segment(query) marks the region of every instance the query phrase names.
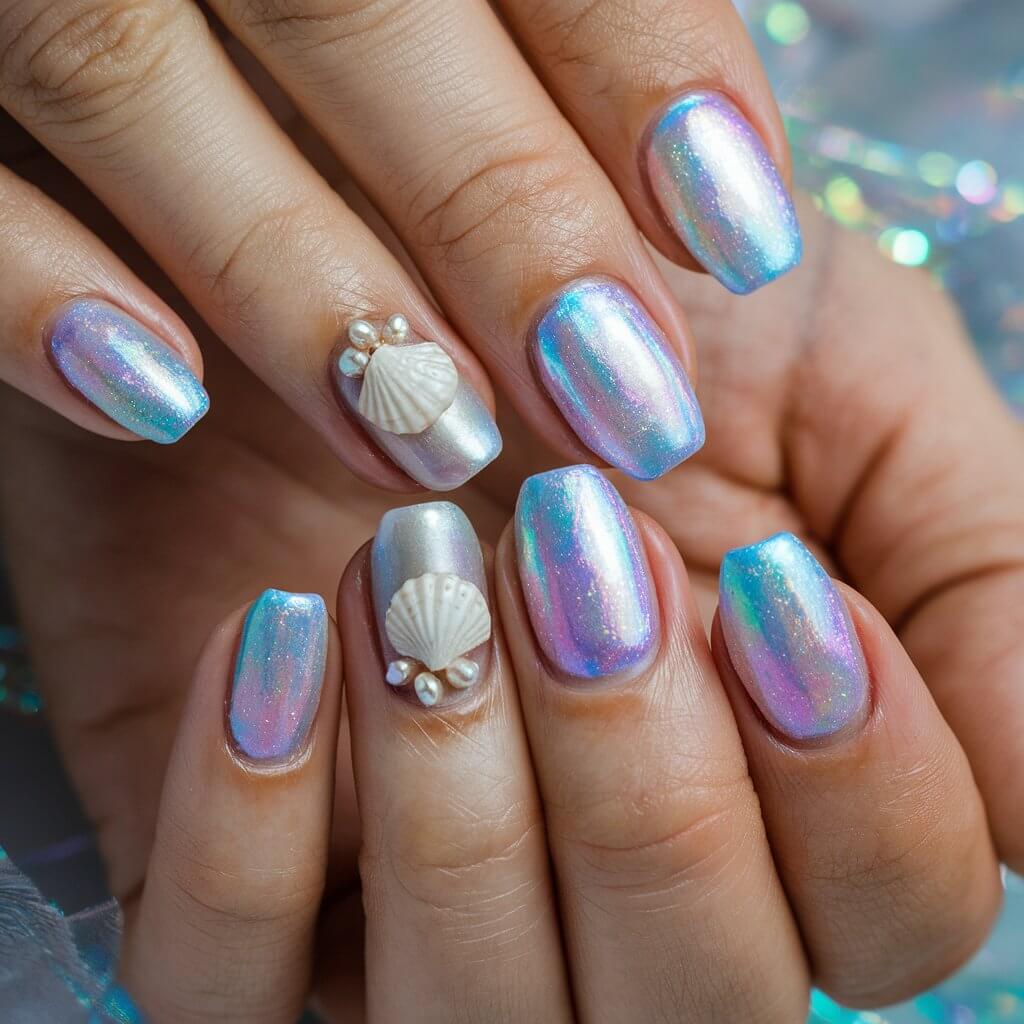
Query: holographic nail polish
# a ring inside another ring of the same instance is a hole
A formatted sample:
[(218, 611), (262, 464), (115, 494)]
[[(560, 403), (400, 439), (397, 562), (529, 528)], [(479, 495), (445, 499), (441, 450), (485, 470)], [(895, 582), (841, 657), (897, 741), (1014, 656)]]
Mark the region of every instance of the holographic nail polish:
[(57, 312), (50, 328), (49, 349), (53, 362), (68, 383), (115, 422), (143, 438), (163, 444), (177, 442), (209, 409), (209, 396), (181, 357), (125, 312), (100, 299), (87, 298), (70, 301)]
[(389, 510), (382, 518), (371, 548), (372, 594), (385, 669), (384, 682), (412, 695), (424, 706), (447, 705), (485, 677), (488, 665), (491, 628), (487, 583), (482, 554), (475, 532), (462, 510), (450, 502), (432, 502)]
[(242, 630), (229, 703), (229, 723), (232, 740), (239, 753), (252, 761), (265, 762), (284, 761), (298, 753), (306, 742), (319, 702), (326, 662), (327, 642), (327, 616), (325, 603), (319, 595), (290, 593), (268, 588), (250, 607)]
[(346, 341), (332, 359), (332, 375), (339, 398), (383, 451), (416, 482), (432, 490), (447, 491), (461, 486), (497, 457), (503, 445), (491, 412), (439, 344), (414, 338), (405, 317), (396, 313), (380, 328), (368, 321), (358, 319), (349, 324)]
[(658, 114), (646, 138), (644, 160), (652, 193), (666, 219), (697, 261), (734, 293), (746, 294), (766, 284), (798, 265), (802, 255), (801, 233), (792, 201), (760, 137), (735, 105), (725, 95), (712, 91), (697, 91), (679, 96)]
[(578, 280), (561, 289), (538, 320), (533, 334), (533, 356), (539, 379), (571, 427), (591, 451), (611, 465), (643, 481), (659, 477), (696, 452), (704, 444), (704, 420), (685, 372), (656, 323), (628, 288), (608, 277), (594, 276)]
[(629, 511), (616, 490), (594, 467), (575, 466), (531, 476), (522, 485), (515, 513), (515, 533), (519, 574), (533, 631), (544, 655), (559, 670), (578, 679), (593, 679), (643, 668), (649, 663), (659, 644), (660, 628), (657, 605), (643, 545)]
[(801, 542), (790, 533), (780, 533), (759, 543), (727, 552), (720, 571), (720, 621), (732, 665), (764, 717), (781, 734), (796, 741), (822, 741), (863, 720), (868, 710), (869, 684), (865, 661), (846, 603), (819, 563)]

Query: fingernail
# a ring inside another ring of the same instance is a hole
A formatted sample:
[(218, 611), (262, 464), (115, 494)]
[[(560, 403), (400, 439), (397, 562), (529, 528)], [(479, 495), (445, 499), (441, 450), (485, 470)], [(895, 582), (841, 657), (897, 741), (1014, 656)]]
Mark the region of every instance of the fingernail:
[(390, 510), (382, 517), (371, 550), (372, 595), (385, 667), (385, 682), (409, 694), (425, 706), (447, 705), (478, 683), (487, 671), (491, 627), (487, 584), (481, 548), (471, 524), (460, 508), (450, 502), (432, 502)]
[(536, 324), (533, 341), (536, 367), (542, 384), (571, 427), (592, 452), (611, 465), (638, 479), (655, 479), (695, 453), (704, 443), (704, 424), (690, 382), (662, 332), (631, 291), (610, 278), (596, 276), (578, 280), (561, 289)]
[(645, 667), (658, 647), (660, 631), (656, 601), (643, 545), (627, 507), (611, 484), (594, 467), (576, 466), (531, 476), (522, 485), (515, 512), (515, 532), (519, 573), (529, 615), (538, 644), (549, 661), (562, 672), (578, 678), (591, 679)]
[(70, 385), (115, 422), (143, 438), (163, 444), (178, 441), (209, 409), (209, 395), (181, 357), (172, 349), (125, 312), (104, 301), (90, 298), (71, 301), (58, 310), (51, 327), (49, 349), (55, 366)]
[(230, 699), (229, 722), (233, 741), (241, 754), (254, 761), (285, 761), (301, 750), (307, 739), (319, 702), (326, 662), (327, 618), (325, 603), (319, 595), (290, 593), (268, 588), (250, 607), (244, 623), (235, 669)]
[(501, 437), (491, 412), (440, 345), (414, 337), (405, 318), (397, 313), (382, 325), (363, 320), (354, 321), (348, 326), (347, 336), (332, 362), (335, 387), (345, 407), (356, 417), (376, 443), (415, 481), (431, 490), (448, 491), (464, 484), (498, 456), (502, 447)]
[(733, 292), (744, 294), (755, 290), (798, 265), (802, 254), (802, 237), (792, 201), (767, 150), (753, 127), (727, 97), (714, 91), (698, 91), (679, 96), (658, 115), (647, 135), (645, 161), (653, 196), (667, 220), (696, 260)]
[(759, 543), (728, 552), (723, 561), (720, 574), (720, 620), (731, 663), (764, 717), (781, 735), (800, 741), (824, 739), (841, 732), (866, 716), (869, 686), (866, 662), (845, 602), (821, 565), (795, 536), (782, 532)]

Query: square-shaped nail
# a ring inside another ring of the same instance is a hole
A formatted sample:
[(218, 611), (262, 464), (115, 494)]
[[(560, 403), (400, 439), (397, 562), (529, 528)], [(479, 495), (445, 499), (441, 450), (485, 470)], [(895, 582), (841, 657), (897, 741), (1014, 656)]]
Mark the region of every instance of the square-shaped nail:
[(571, 427), (591, 451), (611, 465), (638, 479), (652, 479), (660, 476), (696, 452), (704, 443), (704, 422), (687, 375), (659, 327), (630, 290), (609, 277), (592, 276), (571, 283), (558, 292), (536, 323), (533, 338), (533, 356), (540, 381)]
[(531, 476), (522, 485), (515, 513), (515, 532), (519, 575), (532, 628), (542, 652), (555, 667), (573, 678), (592, 679), (644, 668), (657, 649), (660, 638), (658, 610), (643, 544), (629, 511), (614, 487), (594, 467), (576, 466)]
[(500, 454), (503, 443), (493, 416), (471, 383), (465, 379), (450, 356), (438, 343), (415, 338), (405, 317), (396, 313), (382, 325), (359, 319), (348, 325), (346, 338), (332, 360), (332, 376), (339, 399), (383, 451), (415, 481), (430, 490), (450, 491), (467, 482)]
[(782, 532), (762, 542), (726, 553), (720, 572), (720, 622), (732, 666), (767, 721), (783, 736), (800, 741), (820, 741), (845, 730), (866, 716), (869, 697), (868, 675), (863, 653), (845, 601), (817, 560), (794, 535)]
[(210, 408), (207, 392), (180, 356), (128, 314), (109, 303), (95, 298), (83, 298), (66, 303), (56, 314), (50, 327), (49, 350), (54, 364), (68, 383), (111, 419), (140, 437), (164, 444), (178, 441)]
[(387, 683), (411, 694), (427, 707), (450, 703), (479, 682), (487, 670), (491, 629), (487, 582), (480, 545), (472, 526), (462, 510), (450, 502), (432, 502), (390, 510), (382, 518), (371, 548), (372, 593)]
[(319, 703), (326, 663), (327, 643), (327, 614), (324, 600), (316, 594), (295, 594), (271, 589), (264, 592), (250, 607), (242, 630), (230, 697), (228, 718), (233, 743), (243, 756), (257, 762), (283, 761), (297, 754), (305, 743)]
[(802, 254), (802, 237), (793, 204), (775, 165), (756, 131), (730, 99), (714, 90), (693, 91), (676, 98), (658, 114), (647, 134), (643, 159), (652, 193), (666, 220), (696, 260), (733, 292), (744, 294), (761, 287), (799, 264)]

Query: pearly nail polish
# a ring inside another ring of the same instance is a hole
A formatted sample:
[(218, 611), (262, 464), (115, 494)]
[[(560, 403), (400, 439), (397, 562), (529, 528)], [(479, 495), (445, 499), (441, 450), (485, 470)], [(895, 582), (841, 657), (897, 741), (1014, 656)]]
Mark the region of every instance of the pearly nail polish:
[(180, 356), (124, 311), (100, 299), (84, 298), (68, 302), (56, 313), (51, 325), (48, 345), (52, 361), (68, 383), (111, 419), (142, 438), (165, 444), (179, 440), (209, 409), (208, 394)]
[(687, 375), (658, 326), (629, 289), (609, 277), (595, 276), (576, 280), (559, 291), (536, 323), (533, 338), (533, 356), (540, 381), (571, 427), (591, 451), (611, 465), (638, 479), (655, 479), (695, 453), (704, 443), (704, 423)]
[(381, 519), (371, 550), (372, 597), (385, 667), (384, 682), (416, 698), (424, 706), (446, 705), (477, 684), (487, 673), (491, 627), (487, 582), (480, 544), (468, 519), (459, 507), (449, 502), (431, 502), (389, 510)]
[(384, 452), (415, 481), (430, 490), (445, 491), (460, 487), (499, 455), (503, 442), (490, 410), (439, 344), (414, 338), (406, 318), (396, 313), (382, 327), (365, 320), (354, 320), (348, 328), (346, 341), (332, 359), (332, 377), (340, 400)]
[(696, 260), (733, 292), (746, 295), (798, 265), (802, 255), (802, 237), (792, 201), (760, 137), (732, 101), (715, 91), (695, 91), (678, 97), (659, 113), (646, 136), (644, 160), (652, 193), (665, 218)]
[(784, 736), (800, 741), (821, 741), (863, 720), (868, 710), (869, 686), (866, 662), (845, 602), (824, 569), (802, 543), (790, 533), (780, 533), (757, 544), (727, 552), (720, 571), (720, 622), (732, 665), (765, 718)]
[(268, 588), (250, 607), (242, 630), (229, 703), (229, 723), (232, 739), (239, 752), (248, 759), (261, 762), (286, 760), (300, 751), (306, 740), (319, 702), (326, 662), (327, 640), (327, 616), (325, 603), (319, 595), (290, 593)]
[(657, 605), (643, 545), (629, 511), (616, 490), (594, 467), (576, 466), (531, 476), (522, 485), (515, 512), (515, 532), (519, 574), (529, 616), (538, 644), (549, 661), (558, 669), (571, 676), (588, 680), (642, 668), (650, 661), (659, 644), (660, 630)]

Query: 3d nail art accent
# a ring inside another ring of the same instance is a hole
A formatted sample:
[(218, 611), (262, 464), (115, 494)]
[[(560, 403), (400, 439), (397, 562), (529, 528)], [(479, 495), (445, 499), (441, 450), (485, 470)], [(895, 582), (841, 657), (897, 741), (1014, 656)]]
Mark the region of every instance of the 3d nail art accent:
[(371, 552), (374, 604), (386, 661), (385, 682), (394, 687), (409, 687), (423, 706), (433, 707), (453, 691), (463, 691), (475, 685), (481, 677), (492, 625), (487, 599), (482, 556), (474, 531), (460, 508), (448, 502), (434, 502), (391, 510), (382, 518)]
[(732, 291), (743, 295), (759, 288), (796, 266), (802, 257), (801, 233), (791, 198), (760, 137), (733, 102), (719, 92), (704, 90), (681, 95), (661, 111), (648, 132), (644, 156), (651, 191), (669, 224), (697, 261)]
[(536, 324), (533, 340), (533, 354), (539, 380), (578, 437), (599, 457), (633, 477), (646, 480), (659, 477), (695, 453), (704, 444), (705, 432), (701, 412), (686, 373), (663, 333), (633, 293), (621, 283), (604, 276), (590, 276), (570, 283), (557, 293)]
[(727, 552), (720, 570), (720, 619), (731, 663), (763, 715), (782, 735), (798, 741), (820, 741), (842, 731), (866, 716), (869, 700), (869, 681), (864, 656), (845, 602), (824, 569), (802, 543), (790, 533), (780, 533), (759, 543)]
[(166, 445), (180, 439), (209, 410), (209, 396), (181, 356), (124, 311), (101, 299), (83, 298), (66, 303), (57, 313), (50, 328), (49, 349), (54, 364), (70, 385), (115, 422), (140, 437)]
[(550, 662), (566, 674), (585, 680), (644, 668), (657, 649), (660, 638), (658, 610), (643, 544), (629, 511), (614, 487), (592, 466), (576, 466), (531, 476), (522, 485), (515, 513), (515, 531), (519, 573), (528, 613), (538, 644)]
[(233, 741), (241, 754), (254, 761), (282, 761), (297, 753), (305, 742), (318, 706), (325, 669), (327, 646), (327, 612), (323, 599), (317, 594), (297, 594), (271, 589), (264, 592), (252, 605), (247, 613), (237, 656), (229, 707), (229, 722)]
[(434, 490), (452, 490), (467, 481), (501, 453), (501, 439), (492, 415), (473, 387), (461, 377), (453, 360), (437, 342), (412, 340), (407, 318), (395, 313), (380, 330), (368, 320), (353, 320), (347, 331), (348, 344), (333, 362), (333, 376), (338, 393), (345, 406), (359, 416), (367, 431), (394, 462), (420, 484)]
[(431, 342), (407, 344), (409, 325), (404, 316), (395, 313), (380, 332), (367, 321), (357, 320), (350, 324), (348, 332), (351, 347), (345, 349), (340, 358), (339, 367), (346, 376), (362, 378), (358, 409), (363, 417), (381, 429), (397, 434), (419, 434), (438, 420), (453, 403), (458, 384), (458, 373), (452, 360), (438, 344)]

